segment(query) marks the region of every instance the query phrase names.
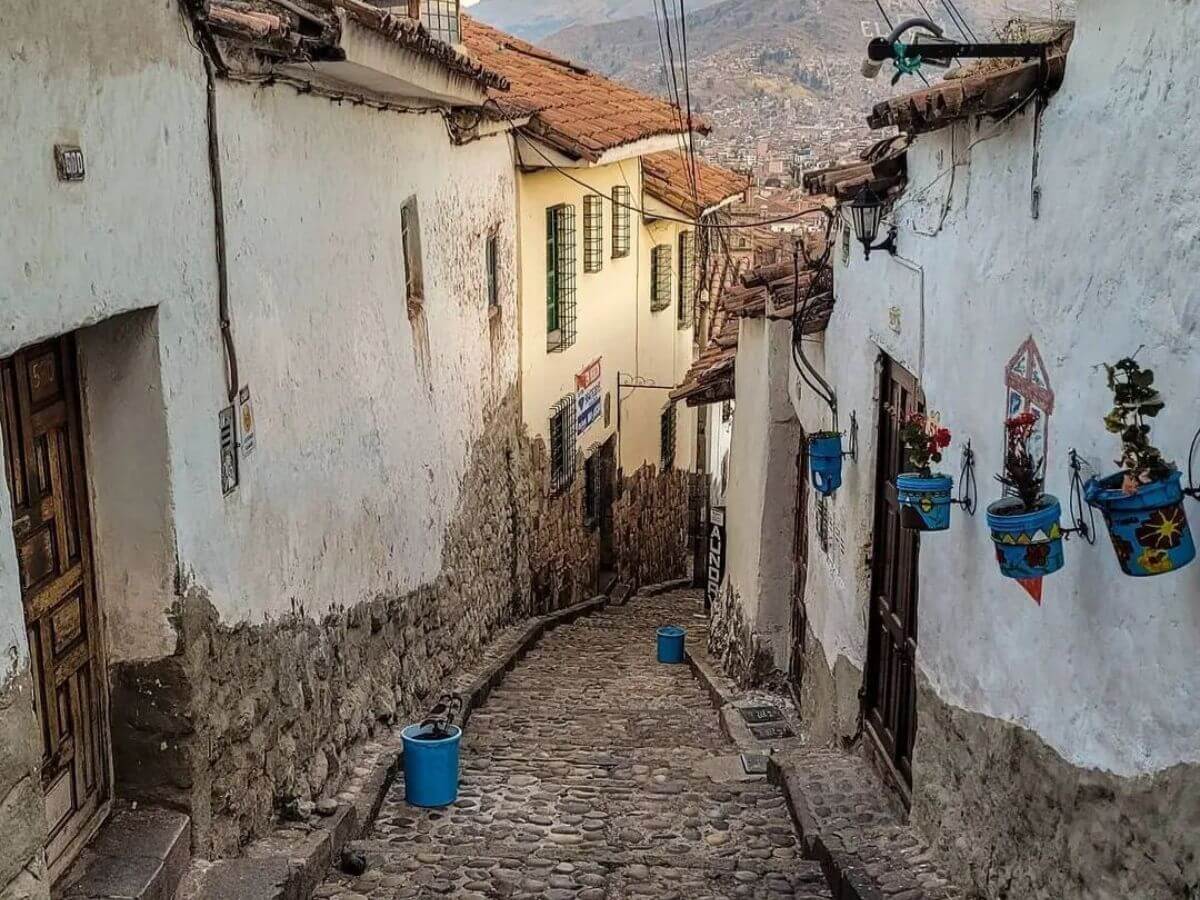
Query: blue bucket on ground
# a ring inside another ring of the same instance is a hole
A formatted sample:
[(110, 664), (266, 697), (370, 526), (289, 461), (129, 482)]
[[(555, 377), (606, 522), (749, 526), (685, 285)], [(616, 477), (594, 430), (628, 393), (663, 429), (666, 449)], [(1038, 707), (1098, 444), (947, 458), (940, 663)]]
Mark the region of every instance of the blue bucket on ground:
[(676, 626), (665, 626), (657, 629), (657, 658), (659, 663), (670, 664), (679, 664), (685, 661), (684, 649), (686, 632), (683, 628)]
[(928, 476), (912, 473), (898, 475), (896, 480), (901, 524), (905, 529), (927, 532), (948, 530), (950, 524), (953, 482), (951, 477), (939, 474)]
[(433, 728), (415, 724), (402, 729), (402, 737), (406, 800), (410, 805), (427, 808), (447, 807), (457, 799), (459, 778), (459, 755), (462, 730), (456, 726), (448, 726), (446, 738), (430, 739), (421, 737), (432, 733)]
[(1026, 513), (1024, 505), (1019, 499), (1012, 497), (1005, 498), (990, 505), (987, 512), (987, 519), (1002, 575), (1010, 579), (1025, 580), (1038, 578), (1058, 572), (1064, 565), (1063, 537), (1061, 526), (1061, 506), (1056, 497), (1044, 495), (1041, 508)]
[(1180, 472), (1174, 472), (1165, 479), (1142, 486), (1133, 494), (1126, 494), (1122, 489), (1124, 472), (1106, 478), (1090, 480), (1085, 487), (1085, 497), (1088, 503), (1102, 512), (1122, 570), (1132, 577), (1146, 577), (1169, 573), (1185, 567), (1195, 559), (1196, 549), (1183, 506), (1183, 495)]
[(822, 496), (828, 497), (834, 494), (842, 484), (843, 454), (843, 437), (839, 435), (817, 436), (810, 440), (809, 449), (810, 471), (814, 488)]

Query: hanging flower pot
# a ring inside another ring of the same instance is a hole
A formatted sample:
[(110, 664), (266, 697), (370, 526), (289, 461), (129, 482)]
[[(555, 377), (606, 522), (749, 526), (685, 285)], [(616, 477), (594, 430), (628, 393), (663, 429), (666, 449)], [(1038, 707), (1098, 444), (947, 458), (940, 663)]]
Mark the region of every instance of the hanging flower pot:
[(1024, 581), (1040, 578), (1060, 570), (1064, 564), (1061, 506), (1057, 498), (1043, 493), (1043, 459), (1038, 459), (1031, 450), (1030, 443), (1040, 417), (1036, 411), (1028, 411), (1009, 419), (1005, 424), (1006, 446), (1004, 472), (996, 477), (1013, 494), (991, 504), (988, 509), (987, 518), (1002, 576)]
[(809, 444), (810, 471), (814, 488), (821, 496), (830, 497), (842, 486), (843, 446), (842, 434), (834, 432), (818, 432), (811, 436)]
[(1145, 420), (1157, 417), (1166, 404), (1154, 387), (1154, 374), (1129, 357), (1107, 368), (1109, 388), (1113, 391), (1115, 404), (1105, 421), (1108, 431), (1121, 435), (1123, 471), (1106, 478), (1090, 480), (1085, 487), (1085, 497), (1088, 503), (1102, 512), (1121, 568), (1127, 575), (1145, 577), (1173, 572), (1193, 562), (1196, 554), (1195, 546), (1182, 505), (1183, 497), (1181, 474), (1150, 442), (1151, 427)]
[(952, 503), (953, 480), (950, 476), (931, 471), (931, 464), (942, 462), (942, 450), (949, 446), (952, 438), (949, 430), (940, 426), (937, 416), (927, 416), (922, 413), (911, 413), (901, 421), (900, 438), (907, 450), (909, 460), (914, 470), (899, 475), (896, 480), (901, 526), (907, 529), (930, 532), (948, 530)]
[(1126, 574), (1136, 577), (1145, 577), (1173, 572), (1189, 564), (1196, 556), (1195, 544), (1184, 512), (1181, 474), (1176, 470), (1163, 479), (1139, 486), (1131, 493), (1126, 492), (1127, 474), (1121, 473), (1102, 479), (1091, 479), (1084, 489), (1087, 502), (1102, 512), (1121, 568)]

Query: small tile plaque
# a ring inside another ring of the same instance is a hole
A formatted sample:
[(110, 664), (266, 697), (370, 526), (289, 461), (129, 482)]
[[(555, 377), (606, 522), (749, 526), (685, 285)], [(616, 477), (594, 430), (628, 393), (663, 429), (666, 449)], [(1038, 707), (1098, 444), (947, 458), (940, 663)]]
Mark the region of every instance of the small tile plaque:
[(788, 725), (782, 722), (768, 723), (770, 724), (751, 725), (750, 730), (756, 739), (761, 740), (773, 740), (794, 737), (794, 733)]
[(781, 721), (783, 717), (779, 709), (770, 705), (757, 705), (759, 706), (740, 707), (739, 711), (744, 720), (748, 723), (753, 724)]
[(751, 775), (763, 775), (767, 774), (768, 768), (768, 756), (761, 754), (747, 754), (743, 753), (740, 756), (742, 766), (746, 774)]

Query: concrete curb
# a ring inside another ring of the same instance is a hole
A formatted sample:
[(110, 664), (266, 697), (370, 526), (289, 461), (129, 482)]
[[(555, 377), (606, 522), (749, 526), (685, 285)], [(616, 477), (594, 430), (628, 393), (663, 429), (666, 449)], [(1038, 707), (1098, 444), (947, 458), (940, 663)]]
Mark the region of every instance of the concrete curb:
[[(313, 817), (311, 830), (303, 831), (295, 827), (283, 827), (247, 847), (243, 857), (206, 863), (198, 862), (179, 889), (177, 900), (308, 900), (351, 841), (360, 840), (369, 833), (388, 792), (402, 768), (402, 752), (397, 748), (386, 748), (377, 755), (355, 802), (342, 804), (330, 818)], [(609, 598), (603, 595), (531, 620), (506, 653), (468, 681), (456, 685), (463, 699), (462, 727), (466, 729), (471, 713), (483, 705), (491, 692), (548, 631), (603, 609)]]
[(642, 587), (636, 592), (638, 596), (648, 597), (649, 596), (656, 596), (678, 590), (688, 588), (692, 586), (692, 579), (686, 577), (648, 585)]

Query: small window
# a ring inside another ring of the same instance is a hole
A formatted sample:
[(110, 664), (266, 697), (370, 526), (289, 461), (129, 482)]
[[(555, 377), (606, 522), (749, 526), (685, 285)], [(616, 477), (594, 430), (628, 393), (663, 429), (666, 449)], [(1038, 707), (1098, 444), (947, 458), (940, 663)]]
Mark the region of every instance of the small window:
[(624, 185), (614, 186), (612, 193), (612, 203), (613, 207), (612, 220), (612, 258), (621, 258), (629, 256), (631, 243), (630, 215), (631, 195), (629, 187)]
[(499, 274), (498, 237), (495, 233), (488, 235), (486, 247), (487, 297), (489, 310), (499, 309)]
[(671, 306), (672, 266), (672, 248), (670, 244), (661, 244), (654, 247), (651, 252), (651, 310), (656, 312), (666, 309)]
[(420, 230), (417, 197), (413, 196), (408, 199), (401, 208), (402, 243), (405, 267), (406, 293), (409, 303), (419, 305), (423, 299), (424, 293)]
[(604, 241), (603, 228), (603, 197), (599, 195), (586, 195), (584, 199), (584, 271), (588, 273), (595, 273), (602, 270)]
[(567, 395), (552, 408), (550, 418), (550, 442), (551, 488), (556, 492), (563, 490), (570, 485), (574, 478), (576, 437), (575, 400), (574, 395)]
[(574, 344), (576, 335), (576, 244), (575, 209), (573, 205), (560, 205), (546, 209), (547, 229), (547, 352), (562, 351)]
[(676, 405), (672, 403), (662, 411), (660, 423), (661, 449), (661, 467), (663, 471), (673, 469), (675, 461), (676, 437)]
[(448, 44), (461, 44), (460, 0), (421, 0), (422, 21), (431, 37)]
[(679, 328), (685, 328), (692, 325), (695, 302), (695, 279), (694, 236), (692, 231), (684, 231), (679, 234), (679, 268), (677, 314)]

